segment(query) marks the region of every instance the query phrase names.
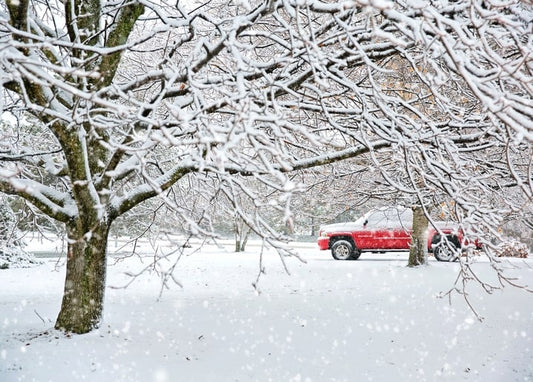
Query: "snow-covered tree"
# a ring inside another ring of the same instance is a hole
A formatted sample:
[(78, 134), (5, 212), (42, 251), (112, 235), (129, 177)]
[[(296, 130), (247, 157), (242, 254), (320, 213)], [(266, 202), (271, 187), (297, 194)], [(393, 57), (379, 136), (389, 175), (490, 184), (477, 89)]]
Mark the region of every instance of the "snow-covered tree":
[(0, 269), (6, 269), (12, 267), (27, 267), (39, 263), (33, 254), (29, 253), (25, 250), (25, 245), (23, 237), (23, 233), (19, 230), (20, 215), (15, 212), (12, 207), (12, 201), (13, 197), (9, 197), (0, 194)]
[[(197, 235), (209, 231), (209, 216), (177, 201), (172, 192), (195, 193), (208, 204), (221, 195), (243, 195), (255, 206), (251, 215), (235, 202), (236, 213), (266, 239), (280, 238), (260, 213), (277, 207), (290, 223), (290, 194), (303, 188), (287, 174), (364, 155), (385, 184), (413, 197), (423, 206), (437, 194), (455, 201), (456, 216), (463, 222), (495, 230), (503, 211), (520, 207), (502, 193), (488, 199), (485, 195), (511, 185), (520, 189), (521, 201), (532, 197), (531, 146), (533, 139), (531, 4), (517, 0), (415, 1), (367, 1), (272, 0), (228, 2), (212, 0), (190, 2), (78, 0), (8, 0), (0, 6), (0, 109), (18, 119), (16, 124), (3, 133), (12, 144), (0, 154), (0, 191), (20, 196), (66, 227), (68, 238), (67, 269), (64, 296), (56, 327), (81, 334), (97, 327), (102, 315), (108, 233), (114, 220), (155, 196), (175, 210), (185, 228)], [(409, 81), (393, 81), (400, 67)], [(245, 179), (252, 177), (263, 186), (250, 188)]]
[(0, 197), (0, 265), (0, 269), (8, 268), (13, 254), (12, 248), (20, 247), (17, 242), (16, 232), (16, 219), (9, 205), (6, 205), (6, 197)]

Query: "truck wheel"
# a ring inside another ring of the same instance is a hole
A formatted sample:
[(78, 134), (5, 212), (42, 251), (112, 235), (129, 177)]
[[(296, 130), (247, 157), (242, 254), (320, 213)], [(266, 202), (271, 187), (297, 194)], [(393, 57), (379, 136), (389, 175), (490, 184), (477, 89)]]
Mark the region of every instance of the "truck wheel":
[(433, 250), (435, 258), (439, 261), (448, 262), (455, 261), (459, 257), (458, 250), (460, 245), (458, 240), (456, 236), (449, 236), (444, 240), (439, 242), (439, 244), (435, 246)]
[(350, 241), (346, 240), (338, 240), (332, 245), (331, 250), (332, 255), (334, 259), (339, 260), (346, 260), (357, 259), (361, 253), (355, 250), (354, 245)]

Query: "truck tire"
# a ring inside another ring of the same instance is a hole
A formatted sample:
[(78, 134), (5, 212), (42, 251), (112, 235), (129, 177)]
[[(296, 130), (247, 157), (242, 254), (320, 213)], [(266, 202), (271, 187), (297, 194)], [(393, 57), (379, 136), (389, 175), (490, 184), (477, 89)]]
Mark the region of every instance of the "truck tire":
[(347, 240), (338, 240), (331, 246), (331, 252), (334, 259), (339, 260), (354, 260), (360, 257), (360, 252), (356, 250), (355, 245), (351, 242)]
[(432, 241), (435, 245), (433, 249), (433, 253), (435, 258), (439, 261), (446, 262), (451, 262), (457, 260), (460, 255), (459, 253), (460, 249), (460, 244), (457, 236), (453, 235), (448, 235), (444, 240), (440, 240), (440, 235), (437, 241), (435, 236)]

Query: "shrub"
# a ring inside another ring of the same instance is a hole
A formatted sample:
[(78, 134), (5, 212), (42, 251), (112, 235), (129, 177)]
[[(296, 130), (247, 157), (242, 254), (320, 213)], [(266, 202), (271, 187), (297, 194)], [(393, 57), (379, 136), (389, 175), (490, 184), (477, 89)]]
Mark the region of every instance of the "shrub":
[(517, 240), (513, 239), (508, 239), (500, 244), (495, 252), (497, 257), (508, 257), (527, 258), (529, 251), (527, 245)]

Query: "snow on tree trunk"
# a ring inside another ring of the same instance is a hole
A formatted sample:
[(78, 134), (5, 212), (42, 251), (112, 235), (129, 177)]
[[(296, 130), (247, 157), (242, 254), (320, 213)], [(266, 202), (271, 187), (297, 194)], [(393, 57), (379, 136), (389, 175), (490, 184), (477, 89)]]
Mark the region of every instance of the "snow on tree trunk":
[(244, 252), (245, 250), (248, 239), (250, 233), (250, 229), (242, 219), (238, 217), (235, 217), (234, 222), (235, 246), (235, 252)]
[(80, 334), (89, 332), (99, 326), (102, 317), (106, 275), (106, 256), (109, 228), (107, 224), (102, 224), (95, 228), (88, 235), (69, 228), (68, 241), (67, 265), (63, 299), (60, 312), (55, 325), (56, 329)]
[(235, 252), (243, 252), (245, 250), (243, 246), (242, 245), (241, 240), (238, 238), (236, 238), (235, 245)]
[(244, 252), (246, 249), (246, 247), (250, 232), (250, 230), (246, 230), (246, 231), (243, 236), (240, 236), (236, 238), (236, 241), (235, 252)]
[(422, 206), (415, 206), (413, 209), (413, 218), (412, 237), (409, 254), (408, 266), (412, 267), (427, 264), (428, 260), (428, 250), (427, 246), (428, 238), (428, 231), (429, 221)]

